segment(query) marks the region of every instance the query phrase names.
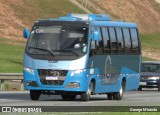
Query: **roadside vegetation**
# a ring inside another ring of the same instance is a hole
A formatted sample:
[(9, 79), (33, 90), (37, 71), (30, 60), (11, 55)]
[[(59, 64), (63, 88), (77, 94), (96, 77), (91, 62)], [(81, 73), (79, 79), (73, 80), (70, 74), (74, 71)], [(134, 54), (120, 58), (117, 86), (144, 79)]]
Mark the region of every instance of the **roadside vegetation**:
[(140, 35), (141, 37), (142, 49), (144, 50), (148, 50), (146, 49), (150, 50), (154, 50), (152, 51), (159, 50), (160, 50), (160, 33), (155, 33), (157, 34), (142, 34)]
[(151, 58), (150, 58), (142, 56), (142, 61), (159, 61)]
[(17, 73), (22, 73), (23, 69), (23, 56), (25, 44), (25, 42), (23, 42), (12, 40), (0, 38), (0, 70), (1, 74), (3, 72), (15, 73), (19, 72)]
[(143, 34), (139, 35), (141, 36), (142, 52), (144, 58), (143, 58), (145, 61), (149, 59), (149, 60), (153, 60), (160, 61), (160, 52), (159, 48), (160, 50), (160, 44), (159, 46), (160, 40), (160, 33), (155, 33), (157, 34)]

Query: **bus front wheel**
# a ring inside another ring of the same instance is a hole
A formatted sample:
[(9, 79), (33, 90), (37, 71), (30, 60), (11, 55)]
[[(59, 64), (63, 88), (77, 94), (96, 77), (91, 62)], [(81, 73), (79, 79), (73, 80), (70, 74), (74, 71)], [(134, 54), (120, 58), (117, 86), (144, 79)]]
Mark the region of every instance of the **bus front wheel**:
[(119, 92), (113, 93), (113, 98), (116, 100), (121, 100), (123, 96), (124, 88), (124, 84), (122, 82), (120, 89), (120, 91)]
[(90, 96), (93, 91), (93, 83), (91, 82), (89, 87), (87, 91), (87, 92), (82, 93), (80, 96), (81, 96), (81, 100), (84, 101), (89, 101), (90, 100)]
[(41, 91), (37, 90), (30, 90), (30, 96), (31, 100), (38, 100), (41, 94)]

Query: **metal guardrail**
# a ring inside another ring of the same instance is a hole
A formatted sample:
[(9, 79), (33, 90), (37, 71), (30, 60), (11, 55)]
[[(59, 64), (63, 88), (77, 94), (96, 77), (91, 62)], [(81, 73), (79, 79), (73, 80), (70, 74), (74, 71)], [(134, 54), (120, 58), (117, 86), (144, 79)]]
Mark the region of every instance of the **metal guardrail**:
[(23, 87), (23, 74), (21, 73), (0, 73), (0, 81), (1, 85), (0, 86), (0, 90), (3, 91), (4, 89), (4, 84), (5, 80), (21, 80), (21, 88), (19, 89), (23, 90), (24, 85)]

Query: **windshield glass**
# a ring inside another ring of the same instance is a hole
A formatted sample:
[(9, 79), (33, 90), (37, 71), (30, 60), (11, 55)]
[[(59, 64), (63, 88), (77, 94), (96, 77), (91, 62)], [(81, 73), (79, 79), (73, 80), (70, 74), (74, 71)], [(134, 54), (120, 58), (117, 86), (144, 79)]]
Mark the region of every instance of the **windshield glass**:
[(142, 64), (142, 72), (160, 72), (160, 64)]
[(75, 59), (80, 57), (84, 55), (87, 51), (87, 35), (88, 31), (87, 27), (84, 27), (80, 25), (55, 25), (51, 26), (34, 26), (31, 32), (31, 34), (27, 44), (26, 52), (34, 58), (38, 58), (37, 57), (45, 59), (51, 59), (55, 58), (57, 59), (61, 58), (66, 59)]

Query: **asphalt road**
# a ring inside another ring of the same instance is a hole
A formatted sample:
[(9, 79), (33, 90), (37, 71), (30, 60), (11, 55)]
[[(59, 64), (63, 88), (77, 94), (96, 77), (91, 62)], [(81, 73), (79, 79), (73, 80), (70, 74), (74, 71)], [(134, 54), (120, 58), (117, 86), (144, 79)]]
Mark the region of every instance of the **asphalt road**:
[(91, 96), (91, 100), (87, 102), (83, 102), (80, 100), (80, 96), (77, 96), (76, 100), (72, 101), (66, 101), (62, 100), (61, 96), (57, 95), (53, 95), (49, 96), (45, 95), (41, 95), (40, 99), (38, 101), (34, 101), (30, 100), (29, 93), (28, 91), (20, 91), (22, 92), (14, 91), (10, 92), (6, 91), (0, 91), (0, 106), (160, 106), (160, 92), (157, 91), (157, 89), (150, 90), (146, 89), (143, 91), (129, 91), (124, 93), (123, 99), (119, 101), (115, 100), (107, 100), (107, 95), (97, 95)]

